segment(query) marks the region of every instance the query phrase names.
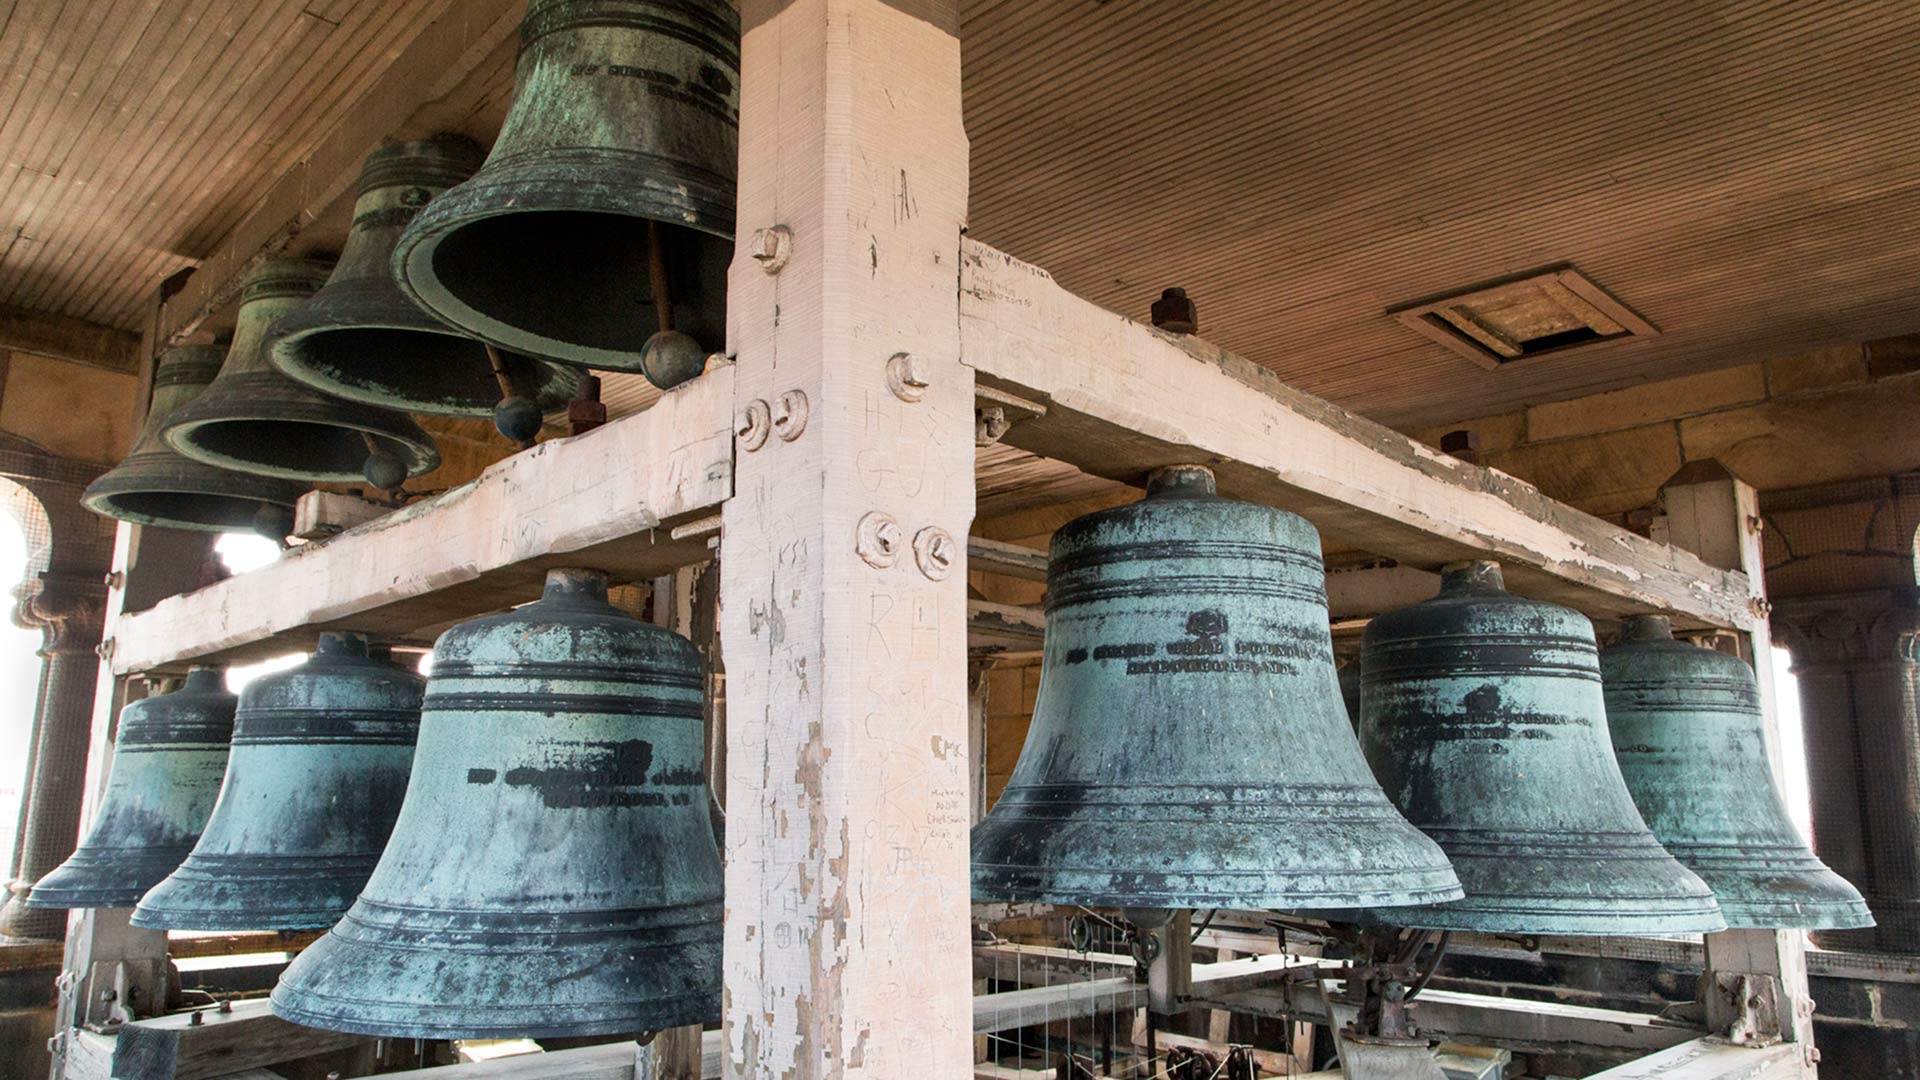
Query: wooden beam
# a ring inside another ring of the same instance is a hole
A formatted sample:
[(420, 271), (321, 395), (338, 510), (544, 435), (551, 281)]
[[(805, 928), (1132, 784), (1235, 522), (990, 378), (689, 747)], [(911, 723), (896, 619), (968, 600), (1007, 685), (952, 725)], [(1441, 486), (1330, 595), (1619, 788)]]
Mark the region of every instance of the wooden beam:
[(635, 1080), (637, 1045), (630, 1041), (566, 1050), (522, 1055), (485, 1061), (430, 1068), (407, 1073), (408, 1080), (560, 1080), (565, 1077), (583, 1080)]
[[(890, 0), (793, 0), (743, 5), (737, 250), (728, 279), (729, 346), (738, 359), (738, 406), (806, 402), (808, 420), (739, 455), (738, 496), (725, 503), (720, 607), (729, 694), (725, 1050), (730, 1078), (959, 1077), (973, 1064), (968, 953), (928, 943), (967, 941), (969, 804), (965, 545), (974, 511), (973, 377), (959, 361), (957, 264), (968, 193), (958, 37)], [(926, 392), (897, 396), (887, 385), (888, 360), (899, 352), (912, 356)], [(770, 237), (784, 235), (786, 259), (763, 261)]]
[(1048, 552), (981, 537), (969, 537), (967, 544), (970, 569), (1022, 579), (1043, 582), (1047, 580)]
[(320, 543), (294, 549), (274, 563), (125, 617), (110, 631), (110, 656), (116, 672), (135, 672), (177, 667), (196, 660), (226, 660), (273, 655), (304, 647), (323, 629), (353, 629), (396, 641), (427, 641), (446, 624), (538, 597), (545, 569), (572, 564), (606, 570), (617, 581), (642, 580), (709, 557), (705, 537), (671, 538), (673, 525), (711, 513), (732, 492), (733, 367), (724, 365), (665, 395), (655, 408), (569, 439), (551, 441), (490, 466), (479, 479)]
[(139, 373), (140, 335), (56, 313), (32, 310), (0, 304), (0, 350), (14, 350), (130, 374)]
[(1787, 1080), (1798, 1075), (1798, 1049), (1789, 1043), (1763, 1048), (1733, 1046), (1716, 1039), (1708, 1038), (1692, 1041), (1590, 1076), (1588, 1080)]
[(476, 96), (473, 87), (458, 93), (492, 54), (512, 47), (525, 0), (445, 0), (443, 12), (403, 49), (391, 44), (387, 69), (300, 160), (269, 187), (256, 205), (200, 264), (181, 292), (165, 304), (160, 341), (173, 344), (200, 329), (207, 319), (236, 299), (243, 277), (257, 262), (288, 250), (303, 230), (352, 195), (365, 156), (388, 139), (420, 137), (459, 127), (466, 115), (451, 99)]
[(1683, 625), (1746, 627), (1755, 616), (1748, 579), (1559, 504), (1523, 481), (1462, 462), (1280, 382), (1271, 372), (1197, 338), (1166, 333), (1096, 307), (1060, 288), (1045, 271), (969, 239), (962, 248), (962, 357), (985, 385), (1046, 405), (1047, 413), (1014, 422), (1004, 442), (1102, 476), (1134, 482), (1156, 466), (1195, 461), (1215, 467), (1223, 493), (1297, 511), (1313, 521), (1328, 539), (1426, 570), (1466, 558), (1499, 558), (1514, 590), (1602, 615), (1652, 610), (1674, 613)]
[[(976, 996), (972, 1001), (975, 1033), (1002, 1031), (1025, 1026), (1146, 1007), (1149, 996), (1148, 986), (1129, 977), (1092, 978), (1050, 986)], [(1320, 961), (1288, 957), (1266, 956), (1191, 967), (1191, 993), (1194, 1000), (1218, 1000), (1268, 987), (1284, 978), (1289, 969), (1319, 965)]]
[(203, 1080), (250, 1068), (299, 1059), (371, 1042), (369, 1037), (302, 1027), (272, 1016), (266, 999), (235, 1002), (230, 1012), (208, 1009), (138, 1021), (123, 1026), (116, 1036), (110, 1075), (117, 1080)]

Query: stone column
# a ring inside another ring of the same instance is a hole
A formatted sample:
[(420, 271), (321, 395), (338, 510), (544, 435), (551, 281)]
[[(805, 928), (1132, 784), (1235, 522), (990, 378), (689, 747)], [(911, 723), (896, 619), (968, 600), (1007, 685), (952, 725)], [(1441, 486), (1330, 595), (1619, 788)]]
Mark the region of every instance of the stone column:
[(23, 603), (20, 620), (43, 631), (43, 670), (31, 739), (30, 773), (24, 786), (15, 873), (4, 908), (0, 908), (0, 935), (26, 939), (60, 940), (68, 922), (64, 910), (27, 910), (21, 901), (34, 882), (64, 861), (76, 847), (85, 788), (91, 722), (99, 663), (97, 653), (104, 622), (105, 586), (96, 579), (42, 575), (43, 587)]
[(1920, 590), (1877, 590), (1782, 601), (1774, 617), (1794, 655), (1794, 671), (1800, 683), (1813, 812), (1815, 850), (1823, 860), (1861, 889), (1880, 924), (1871, 931), (1818, 932), (1816, 939), (1825, 947), (1920, 953), (1920, 652)]

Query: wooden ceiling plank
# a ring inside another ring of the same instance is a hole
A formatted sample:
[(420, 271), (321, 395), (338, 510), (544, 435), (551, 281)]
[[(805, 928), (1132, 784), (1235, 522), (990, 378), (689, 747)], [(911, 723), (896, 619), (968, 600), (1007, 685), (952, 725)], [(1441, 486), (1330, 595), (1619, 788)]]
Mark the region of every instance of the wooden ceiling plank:
[[(192, 186), (177, 192), (176, 221), (180, 221), (232, 184), (232, 171), (244, 175), (271, 175), (271, 170), (296, 156), (301, 146), (292, 140), (276, 153), (266, 152), (280, 135), (271, 119), (282, 104), (296, 102), (314, 105), (313, 88), (323, 88), (343, 74), (327, 61), (336, 57), (351, 58), (372, 35), (366, 27), (357, 27), (338, 43), (330, 41), (339, 31), (296, 10), (289, 17), (290, 34), (261, 41), (262, 53), (255, 76), (235, 95), (234, 104), (246, 106), (224, 124), (218, 151), (231, 168), (181, 173)], [(384, 6), (387, 19), (397, 9)], [(288, 56), (299, 58), (293, 65), (284, 61)], [(244, 200), (246, 189), (237, 190)]]
[(203, 261), (202, 267), (169, 309), (161, 338), (174, 341), (196, 329), (231, 298), (239, 276), (259, 258), (283, 246), (283, 227), (312, 220), (353, 185), (361, 159), (387, 135), (406, 129), (413, 117), (429, 112), (424, 106), (452, 92), (477, 60), (516, 32), (519, 12), (518, 0), (453, 0), (418, 38), (388, 68), (355, 108), (323, 138), (310, 157), (354, 164), (325, 176), (309, 175), (299, 165), (285, 173), (244, 221), (229, 231), (220, 249)]
[[(211, 41), (206, 44), (211, 61), (199, 69), (200, 77), (184, 100), (188, 107), (185, 124), (163, 125), (164, 135), (156, 133), (150, 145), (161, 158), (149, 175), (155, 191), (171, 197), (179, 194), (170, 182), (176, 173), (197, 166), (200, 171), (216, 171), (222, 159), (209, 154), (210, 143), (202, 142), (220, 112), (231, 99), (228, 92), (204, 93), (207, 87), (225, 87), (238, 83), (232, 72), (246, 63), (253, 40), (265, 40), (276, 25), (271, 15), (283, 9), (271, 5), (242, 8), (238, 19), (232, 20), (233, 33), (225, 39), (223, 48)], [(170, 216), (191, 211), (181, 198), (158, 212), (154, 225), (163, 229)], [(32, 292), (22, 296), (31, 305), (53, 307), (65, 305), (45, 302)], [(87, 250), (87, 236), (81, 236), (64, 245), (76, 251)], [(197, 154), (176, 148), (197, 147)], [(120, 235), (118, 229), (105, 234), (110, 238)]]

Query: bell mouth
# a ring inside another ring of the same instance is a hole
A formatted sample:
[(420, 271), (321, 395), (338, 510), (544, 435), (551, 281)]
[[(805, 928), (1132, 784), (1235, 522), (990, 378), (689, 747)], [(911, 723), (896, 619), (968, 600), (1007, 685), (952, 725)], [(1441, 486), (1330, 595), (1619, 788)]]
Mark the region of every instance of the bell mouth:
[(168, 439), (183, 453), (217, 467), (281, 478), (322, 482), (364, 482), (364, 468), (371, 452), (362, 433), (372, 435), (377, 446), (407, 462), (409, 477), (438, 466), (438, 454), (376, 430), (307, 421), (238, 418), (206, 421), (174, 428)]
[(148, 491), (130, 491), (90, 496), (84, 501), (87, 508), (103, 516), (138, 524), (203, 531), (251, 531), (262, 507), (291, 506), (291, 501), (260, 500), (186, 492)]
[(406, 284), (424, 306), (455, 326), (510, 350), (592, 368), (641, 372), (643, 343), (662, 327), (653, 302), (649, 257), (649, 228), (662, 228), (669, 271), (673, 329), (689, 334), (711, 351), (723, 343), (726, 275), (733, 253), (732, 241), (709, 233), (628, 214), (581, 209), (519, 210), (449, 221), (423, 237), (416, 247), (401, 249)]
[[(315, 329), (282, 339), (275, 349), (274, 364), (295, 380), (335, 397), (371, 405), (437, 415), (490, 416), (503, 397), (483, 342), (455, 333), (408, 327), (353, 326)], [(546, 409), (561, 405), (573, 396), (579, 379), (562, 369), (513, 352), (501, 356), (515, 391)]]

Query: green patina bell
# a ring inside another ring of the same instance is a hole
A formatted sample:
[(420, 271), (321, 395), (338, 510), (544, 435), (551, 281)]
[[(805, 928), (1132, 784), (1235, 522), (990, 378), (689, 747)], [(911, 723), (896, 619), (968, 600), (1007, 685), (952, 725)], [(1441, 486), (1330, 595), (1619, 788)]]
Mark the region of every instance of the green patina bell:
[(1366, 628), (1363, 651), (1361, 740), (1375, 775), (1399, 809), (1448, 853), (1467, 893), (1455, 904), (1365, 912), (1362, 921), (1426, 929), (1606, 936), (1714, 931), (1726, 926), (1707, 887), (1662, 847), (1636, 810), (1611, 749), (1592, 624), (1579, 612), (1505, 593), (1498, 565), (1478, 561), (1445, 567), (1438, 597), (1375, 619)]
[(249, 274), (243, 286), (232, 347), (218, 377), (199, 396), (170, 414), (162, 431), (169, 446), (185, 456), (215, 466), (260, 475), (315, 482), (353, 482), (362, 480), (369, 460), (376, 453), (393, 456), (403, 464), (405, 475), (418, 475), (439, 466), (439, 456), (429, 435), (403, 413), (327, 396), (291, 380), (268, 364), (267, 328), (306, 302), (326, 280), (329, 265), (311, 259), (277, 259), (263, 263)]
[(1766, 929), (1858, 929), (1875, 923), (1861, 893), (1818, 860), (1794, 828), (1771, 773), (1756, 678), (1740, 658), (1673, 639), (1667, 617), (1645, 614), (1626, 619), (1620, 643), (1600, 653), (1608, 719), (1621, 771), (1644, 818), (1663, 845), (1710, 886), (1730, 927)]
[(197, 845), (181, 865), (139, 902), (132, 924), (145, 928), (199, 930), (268, 930), (330, 927), (348, 908), (377, 863), (402, 803), (414, 752), (423, 682), (417, 674), (371, 659), (363, 637), (323, 633), (317, 651), (298, 667), (261, 676), (242, 691), (233, 729), (232, 750), (217, 804)]
[(646, 344), (659, 332), (655, 354), (685, 353), (713, 351), (724, 344), (726, 275), (733, 253), (739, 66), (739, 17), (726, 0), (531, 0), (522, 27), (514, 100), (497, 142), (480, 173), (434, 200), (409, 226), (395, 254), (395, 273), (414, 300), (446, 322), (505, 349), (595, 368), (645, 372)]
[(1176, 467), (1154, 473), (1144, 501), (1078, 518), (1051, 541), (1043, 676), (1028, 737), (1005, 793), (971, 835), (975, 899), (1146, 908), (1269, 908), (1436, 903), (1460, 897), (1460, 885), (1442, 852), (1397, 813), (1368, 771), (1344, 712), (1332, 653), (1318, 534), (1306, 520), (1285, 511), (1219, 498), (1206, 468)]
[(716, 1019), (720, 1011), (722, 869), (710, 822), (704, 764), (702, 663), (692, 643), (610, 606), (605, 574), (556, 569), (540, 602), (452, 628), (436, 643), (421, 732), (420, 757), (399, 822), (377, 870), (348, 915), (286, 970), (272, 997), (275, 1014), (309, 1027), (394, 1037), (469, 1038), (567, 1036), (652, 1031)]
[(242, 531), (260, 527), (277, 539), (291, 530), (294, 504), (306, 488), (298, 483), (219, 468), (185, 457), (168, 446), (161, 434), (171, 415), (201, 394), (216, 377), (229, 350), (225, 344), (179, 346), (164, 353), (154, 376), (152, 396), (146, 423), (125, 460), (92, 482), (82, 495), (82, 505), (101, 515), (138, 524), (217, 532)]
[[(417, 413), (490, 416), (504, 395), (484, 345), (428, 315), (401, 290), (393, 275), (392, 254), (404, 229), (434, 197), (473, 174), (483, 158), (478, 146), (462, 136), (444, 135), (435, 138), (400, 142), (373, 151), (362, 170), (350, 233), (330, 279), (310, 301), (281, 318), (271, 329), (271, 364), (294, 379), (334, 397)], [(575, 395), (580, 377), (573, 369), (505, 352), (501, 357), (506, 382), (514, 393), (545, 409), (562, 406)]]
[(226, 690), (221, 671), (194, 668), (182, 688), (127, 704), (120, 713), (110, 772), (89, 832), (68, 860), (36, 883), (25, 904), (35, 908), (129, 908), (187, 858), (214, 808), (228, 756), (237, 698)]

